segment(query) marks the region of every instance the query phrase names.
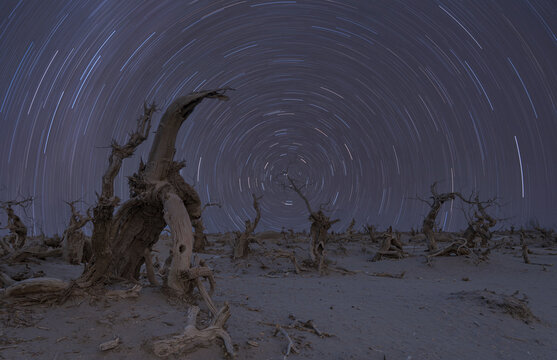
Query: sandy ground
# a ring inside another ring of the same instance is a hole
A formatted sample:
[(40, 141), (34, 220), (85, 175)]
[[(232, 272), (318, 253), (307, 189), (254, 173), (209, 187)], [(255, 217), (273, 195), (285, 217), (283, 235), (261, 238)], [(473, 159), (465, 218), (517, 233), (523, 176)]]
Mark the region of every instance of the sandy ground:
[[(302, 236), (284, 240), (280, 234), (263, 233), (258, 236), (260, 243), (251, 244), (252, 252), (246, 260), (231, 261), (231, 236), (210, 236), (211, 245), (202, 256), (215, 272), (217, 287), (213, 299), (219, 306), (228, 301), (232, 315), (226, 324), (234, 343), (237, 359), (283, 359), (288, 342), (282, 333), (275, 334), (275, 323), (283, 326), (299, 352), (290, 354), (291, 359), (557, 359), (557, 280), (555, 266), (524, 264), (516, 238), (498, 236), (504, 245), (492, 251), (487, 261), (478, 262), (476, 256), (440, 257), (426, 263), (423, 241), (411, 242), (406, 235), (402, 240), (410, 256), (401, 260), (369, 261), (379, 246), (364, 235), (349, 240), (338, 238), (328, 244), (329, 269), (343, 268), (356, 272), (348, 275), (334, 270), (321, 277), (316, 271), (296, 274), (293, 264), (286, 258), (272, 259), (276, 249), (294, 251), (299, 259), (306, 257), (308, 240)], [(3, 299), (0, 309), (0, 359), (156, 359), (149, 349), (152, 338), (179, 333), (184, 327), (188, 305), (169, 298), (159, 288), (150, 286), (146, 279), (141, 279), (143, 287), (137, 298), (113, 300), (76, 298), (60, 306), (16, 306)], [(70, 279), (80, 276), (83, 267), (68, 265), (58, 259), (10, 266), (2, 264), (0, 269), (14, 277), (18, 273), (32, 274), (42, 270), (46, 276)], [(540, 264), (551, 264), (557, 261), (557, 243), (543, 245), (534, 239), (530, 241), (531, 261)], [(168, 357), (172, 359), (226, 359), (222, 345), (218, 343), (186, 355)], [(534, 317), (497, 304), (506, 299), (511, 304), (527, 304)], [(122, 344), (111, 350), (101, 352), (98, 345), (118, 336)], [(202, 303), (199, 325), (208, 323), (208, 311)], [(312, 329), (299, 325), (310, 320), (323, 335), (319, 337)], [(405, 274), (402, 278), (379, 277), (376, 273)], [(158, 245), (161, 260), (168, 243), (161, 241)], [(288, 327), (299, 319), (298, 327)], [(132, 285), (121, 284), (118, 288), (128, 288)]]

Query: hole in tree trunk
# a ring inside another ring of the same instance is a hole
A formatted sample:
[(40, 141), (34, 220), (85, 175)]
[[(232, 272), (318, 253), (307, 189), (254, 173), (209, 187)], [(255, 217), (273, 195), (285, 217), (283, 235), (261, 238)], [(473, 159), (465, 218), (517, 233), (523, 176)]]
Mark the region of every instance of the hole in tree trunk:
[(184, 245), (180, 245), (179, 248), (179, 252), (182, 253), (185, 251), (185, 246)]

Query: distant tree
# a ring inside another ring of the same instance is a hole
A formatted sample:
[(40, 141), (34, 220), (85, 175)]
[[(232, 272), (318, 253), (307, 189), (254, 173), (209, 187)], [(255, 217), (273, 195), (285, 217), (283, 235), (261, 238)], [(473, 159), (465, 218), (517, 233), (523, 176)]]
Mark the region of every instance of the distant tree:
[(310, 233), (311, 239), (309, 251), (310, 259), (313, 265), (317, 268), (320, 273), (324, 272), (325, 249), (325, 245), (328, 237), (327, 233), (333, 224), (341, 220), (339, 219), (331, 220), (325, 214), (321, 208), (317, 211), (313, 211), (307, 198), (302, 191), (302, 186), (298, 185), (295, 180), (287, 174), (286, 175), (288, 182), (287, 187), (296, 193), (304, 202), (309, 213), (309, 219), (311, 222)]
[(29, 197), (22, 200), (17, 200), (5, 201), (0, 203), (0, 207), (5, 211), (8, 219), (7, 226), (3, 229), (7, 229), (9, 233), (7, 240), (11, 245), (14, 249), (21, 249), (25, 244), (27, 237), (27, 228), (19, 216), (14, 211), (13, 207), (18, 206), (25, 210), (33, 201), (33, 197)]
[(249, 252), (249, 244), (253, 239), (254, 231), (258, 224), (260, 220), (261, 216), (259, 201), (262, 197), (258, 197), (254, 194), (252, 194), (253, 200), (253, 206), (256, 212), (256, 216), (252, 223), (249, 219), (245, 221), (245, 228), (244, 232), (237, 234), (234, 246), (233, 253), (233, 258), (236, 259), (243, 258), (247, 256)]
[(427, 241), (428, 251), (433, 252), (439, 250), (435, 239), (434, 230), (436, 226), (436, 219), (441, 207), (446, 201), (450, 200), (454, 200), (458, 193), (454, 192), (437, 194), (436, 188), (437, 182), (435, 182), (431, 185), (430, 190), (431, 192), (430, 201), (420, 199), (429, 205), (430, 209), (423, 222), (422, 229)]

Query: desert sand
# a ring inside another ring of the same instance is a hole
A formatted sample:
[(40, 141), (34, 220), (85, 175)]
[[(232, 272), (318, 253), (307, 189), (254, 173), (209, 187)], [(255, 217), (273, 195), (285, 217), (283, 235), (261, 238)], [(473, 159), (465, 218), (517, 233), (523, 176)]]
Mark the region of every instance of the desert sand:
[[(212, 298), (219, 307), (228, 301), (232, 313), (227, 325), (237, 359), (557, 359), (557, 278), (553, 264), (557, 250), (555, 239), (542, 240), (533, 233), (528, 240), (530, 264), (524, 262), (517, 235), (495, 233), (491, 251), (483, 256), (485, 248), (467, 256), (449, 256), (427, 259), (423, 237), (402, 234), (405, 258), (370, 261), (380, 246), (365, 234), (331, 235), (326, 247), (327, 271), (321, 275), (315, 270), (297, 272), (291, 259), (276, 256), (282, 251), (293, 252), (301, 265), (308, 252), (309, 240), (303, 233), (292, 236), (270, 232), (258, 233), (246, 259), (232, 260), (233, 234), (209, 235), (209, 246), (199, 256), (214, 270), (217, 288)], [(186, 302), (170, 297), (159, 287), (150, 285), (144, 272), (138, 284), (124, 282), (114, 285), (114, 289), (133, 289), (126, 298), (109, 296), (105, 293), (70, 298), (63, 304), (27, 304), (16, 298), (2, 298), (0, 310), (0, 359), (157, 359), (152, 350), (153, 341), (183, 331), (189, 306), (196, 302), (201, 308), (197, 327), (208, 323), (210, 314), (204, 303), (194, 296)], [(0, 270), (14, 279), (42, 276), (71, 280), (80, 276), (84, 265), (70, 265), (56, 257), (42, 260), (30, 258), (20, 263), (2, 264)], [(214, 359), (229, 358), (218, 338), (207, 346), (185, 354), (171, 355), (169, 359)], [(155, 266), (163, 263), (171, 243), (169, 238), (158, 241), (155, 254)], [(106, 342), (114, 348), (102, 351), (99, 346)], [(440, 248), (449, 245), (441, 241)]]

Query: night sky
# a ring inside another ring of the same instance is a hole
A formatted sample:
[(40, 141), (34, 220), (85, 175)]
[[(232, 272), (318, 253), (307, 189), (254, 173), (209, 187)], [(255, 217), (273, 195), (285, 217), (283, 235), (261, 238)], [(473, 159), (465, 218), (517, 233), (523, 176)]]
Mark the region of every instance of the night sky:
[[(35, 195), (35, 202), (22, 217), (34, 232), (61, 233), (68, 221), (69, 210), (63, 201), (82, 199), (81, 210), (94, 204), (113, 138), (122, 143), (142, 112), (144, 101), (157, 103), (163, 110), (175, 97), (197, 90), (230, 86), (230, 101), (204, 100), (184, 125), (178, 137), (176, 158), (187, 161), (182, 175), (197, 188), (203, 202), (222, 202), (223, 208), (209, 208), (203, 215), (209, 232), (243, 229), (245, 219), (254, 217), (251, 194), (264, 195), (259, 229), (309, 229), (307, 208), (295, 193), (283, 189), (284, 170), (306, 184), (304, 191), (315, 210), (326, 203), (332, 217), (343, 219), (332, 230), (344, 229), (354, 217), (358, 227), (366, 223), (403, 229), (420, 226), (428, 206), (414, 198), (428, 196), (430, 183), (439, 181), (438, 191), (479, 192), (481, 197), (499, 197), (501, 206), (492, 213), (505, 220), (504, 226), (528, 224), (535, 220), (546, 227), (557, 225), (557, 0), (436, 0), (159, 1), (111, 0), (99, 1), (1, 0), (0, 9), (0, 201)], [(127, 176), (136, 171), (140, 157), (147, 158), (152, 135), (124, 165), (115, 183), (117, 195), (127, 197)], [(465, 227), (461, 205), (456, 202), (444, 205), (437, 220), (443, 229), (453, 231)], [(159, 111), (154, 120), (154, 131), (163, 112)], [(5, 213), (0, 214), (0, 222), (5, 225)]]

